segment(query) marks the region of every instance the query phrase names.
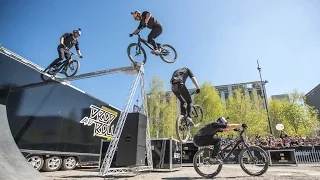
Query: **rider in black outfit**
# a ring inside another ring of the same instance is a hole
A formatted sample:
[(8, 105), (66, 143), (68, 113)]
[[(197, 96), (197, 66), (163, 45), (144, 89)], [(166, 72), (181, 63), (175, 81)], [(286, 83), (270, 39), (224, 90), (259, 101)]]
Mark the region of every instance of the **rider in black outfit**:
[[(191, 118), (191, 105), (192, 101), (191, 96), (186, 86), (185, 85), (186, 79), (189, 77), (197, 88), (196, 92), (198, 93), (200, 92), (200, 88), (192, 72), (189, 68), (184, 67), (179, 69), (178, 69), (174, 72), (170, 81), (172, 91), (179, 100), (180, 102), (181, 115), (184, 115), (186, 112), (187, 110), (187, 119), (192, 127), (194, 124)], [(187, 109), (185, 109), (184, 104), (187, 103)]]
[(226, 119), (227, 118), (221, 117), (215, 122), (209, 123), (201, 128), (196, 134), (193, 138), (193, 142), (195, 146), (200, 147), (206, 146), (213, 145), (214, 147), (210, 161), (212, 162), (210, 163), (216, 163), (218, 162), (216, 158), (218, 153), (219, 153), (220, 147), (220, 143), (221, 139), (217, 136), (215, 136), (218, 132), (222, 132), (234, 130), (234, 128), (239, 127), (242, 125), (240, 124), (226, 124), (228, 123)]
[(53, 61), (50, 65), (50, 66), (54, 68), (54, 70), (56, 69), (56, 65), (58, 65), (58, 61), (59, 62), (65, 59), (69, 59), (70, 58), (70, 54), (68, 50), (75, 46), (77, 53), (80, 58), (82, 58), (82, 56), (79, 47), (79, 43), (77, 39), (81, 34), (80, 28), (78, 29), (73, 31), (73, 33), (66, 33), (62, 36), (60, 38), (60, 43), (57, 48), (59, 56), (58, 58)]
[(152, 30), (148, 36), (148, 37), (147, 41), (152, 45), (154, 49), (152, 52), (153, 53), (159, 55), (161, 51), (159, 48), (160, 44), (159, 44), (155, 42), (155, 38), (156, 38), (161, 34), (163, 29), (162, 24), (153, 17), (150, 12), (146, 11), (142, 12), (136, 11), (135, 12), (131, 12), (131, 13), (136, 21), (140, 21), (140, 23), (137, 29), (131, 34), (130, 35), (131, 38), (133, 34), (137, 34), (142, 28), (146, 27)]

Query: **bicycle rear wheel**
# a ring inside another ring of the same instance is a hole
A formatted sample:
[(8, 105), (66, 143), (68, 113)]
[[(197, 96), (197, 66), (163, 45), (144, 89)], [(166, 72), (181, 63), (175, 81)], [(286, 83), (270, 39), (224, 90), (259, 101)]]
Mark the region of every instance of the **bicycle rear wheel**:
[(194, 123), (194, 127), (197, 127), (202, 123), (203, 119), (203, 111), (201, 107), (202, 106), (197, 105), (193, 105), (192, 108), (192, 119)]
[(200, 170), (200, 167), (204, 166), (206, 167), (211, 166), (211, 164), (209, 160), (210, 158), (211, 152), (212, 154), (212, 149), (208, 148), (203, 148), (196, 152), (193, 159), (193, 165), (196, 172), (201, 176), (207, 178), (212, 178), (218, 175), (222, 169), (222, 163), (220, 160), (220, 164), (217, 165), (217, 164), (214, 165), (212, 164), (213, 167), (209, 167), (210, 171), (211, 170), (216, 168), (216, 170), (211, 173), (204, 173), (203, 170)]
[[(239, 159), (240, 167), (241, 167), (243, 171), (252, 176), (259, 176), (263, 174), (268, 170), (269, 164), (269, 159), (267, 153), (261, 148), (257, 146), (249, 146), (249, 148), (245, 148), (241, 151), (239, 155)], [(262, 170), (259, 171), (254, 173), (255, 172), (252, 172), (245, 167), (245, 163), (250, 163), (250, 161), (251, 161), (257, 165), (262, 167)], [(262, 157), (262, 159), (258, 161), (258, 157)], [(264, 165), (262, 165), (260, 164), (264, 163)]]
[[(174, 47), (168, 44), (163, 44), (162, 46), (161, 44), (162, 51), (161, 49), (160, 57), (164, 62), (169, 63), (174, 63), (177, 59), (177, 53)], [(172, 56), (172, 57), (169, 56), (173, 55)]]
[[(146, 53), (144, 49), (142, 48), (144, 47), (139, 46), (138, 43), (131, 43), (127, 48), (127, 54), (130, 60), (131, 61), (135, 64), (137, 63), (141, 63), (145, 64), (147, 59)], [(143, 58), (140, 60), (139, 61), (136, 57), (140, 55)], [(133, 50), (132, 52), (130, 51)]]
[[(46, 82), (47, 81), (52, 80), (52, 78), (48, 76), (48, 75), (52, 75), (50, 76), (55, 75), (50, 73), (49, 72), (50, 68), (51, 70), (51, 66), (48, 66), (48, 67), (44, 69), (40, 75), (41, 79)], [(49, 74), (47, 75), (45, 74)]]
[(178, 117), (176, 121), (176, 133), (178, 140), (182, 143), (186, 143), (188, 141), (190, 132), (190, 127), (187, 123), (186, 119), (182, 115)]

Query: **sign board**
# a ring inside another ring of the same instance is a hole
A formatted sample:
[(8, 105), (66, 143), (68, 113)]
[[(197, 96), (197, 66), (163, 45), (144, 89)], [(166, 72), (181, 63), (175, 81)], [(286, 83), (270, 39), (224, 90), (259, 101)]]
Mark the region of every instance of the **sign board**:
[(282, 149), (278, 150), (268, 150), (270, 161), (270, 165), (297, 165), (297, 163), (295, 155), (295, 149)]

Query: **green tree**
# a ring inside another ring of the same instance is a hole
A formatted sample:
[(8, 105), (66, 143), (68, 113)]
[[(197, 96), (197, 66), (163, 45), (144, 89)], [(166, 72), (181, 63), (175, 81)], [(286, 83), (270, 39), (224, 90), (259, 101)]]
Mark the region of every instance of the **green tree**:
[(150, 124), (150, 136), (153, 137), (159, 137), (160, 129), (160, 120), (161, 112), (163, 108), (163, 104), (161, 103), (162, 99), (163, 98), (165, 93), (164, 90), (164, 85), (163, 81), (159, 78), (155, 76), (151, 79), (150, 90), (147, 96), (147, 102), (148, 116)]
[(163, 103), (162, 115), (160, 123), (160, 137), (171, 137), (175, 138), (176, 135), (175, 130), (175, 126), (177, 115), (177, 100), (175, 96), (173, 95), (168, 96), (170, 97), (166, 97), (166, 101), (161, 102)]
[(148, 95), (147, 108), (148, 106), (148, 113), (150, 124), (150, 133), (151, 137), (155, 138), (166, 137), (175, 137), (175, 121), (177, 117), (177, 103), (175, 95), (166, 96), (164, 89), (164, 81), (159, 78), (154, 76), (151, 81), (150, 88)]
[[(230, 118), (228, 123), (236, 123), (240, 124), (245, 123), (248, 125), (247, 134), (247, 136), (253, 138), (257, 134), (264, 136), (268, 135), (269, 131), (268, 130), (268, 124), (266, 112), (263, 103), (262, 99), (259, 97), (254, 100), (255, 99), (252, 95), (248, 96), (245, 95), (242, 90), (234, 90), (232, 96), (229, 96), (229, 97), (226, 103), (226, 116)], [(226, 133), (231, 135), (231, 134), (235, 135), (235, 132), (230, 132)]]
[(287, 103), (283, 102), (283, 100), (274, 99), (270, 99), (268, 103), (269, 107), (268, 105), (269, 110), (269, 114), (271, 121), (271, 126), (273, 130), (275, 136), (279, 138), (280, 132), (275, 129), (276, 125), (276, 124), (283, 123), (284, 123), (286, 118), (285, 113), (285, 108)]
[[(214, 86), (209, 82), (206, 82), (201, 85), (201, 91), (200, 93), (195, 95), (194, 102), (194, 104), (198, 104), (202, 107), (204, 116), (202, 124), (200, 126), (196, 128), (192, 128), (191, 133), (193, 135), (202, 127), (208, 123), (215, 121), (217, 118), (223, 116), (225, 113), (225, 109), (222, 103), (221, 99), (216, 90)], [(195, 123), (197, 123), (196, 120)]]
[[(311, 133), (315, 133), (319, 127), (318, 112), (312, 107), (305, 103), (305, 95), (297, 90), (293, 90), (293, 92), (289, 94), (289, 100), (279, 100), (275, 99), (271, 100), (271, 106), (270, 108), (272, 112), (272, 118), (274, 118), (276, 123), (280, 123), (284, 124), (286, 132), (291, 135), (299, 134), (300, 135), (305, 136)], [(275, 127), (275, 124), (272, 125)], [(276, 133), (279, 134), (279, 132)]]

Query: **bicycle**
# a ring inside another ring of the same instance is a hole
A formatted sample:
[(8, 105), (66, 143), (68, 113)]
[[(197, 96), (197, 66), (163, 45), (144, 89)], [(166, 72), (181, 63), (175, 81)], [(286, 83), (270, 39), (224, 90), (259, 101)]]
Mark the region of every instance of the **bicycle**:
[[(269, 158), (267, 153), (261, 147), (252, 145), (248, 145), (245, 141), (243, 137), (243, 133), (245, 132), (247, 128), (245, 124), (242, 125), (242, 130), (240, 129), (235, 129), (239, 134), (239, 138), (235, 141), (230, 143), (221, 150), (219, 152), (217, 156), (217, 157), (219, 164), (218, 169), (214, 172), (210, 174), (205, 174), (201, 171), (199, 170), (199, 166), (204, 165), (210, 164), (210, 155), (212, 152), (212, 148), (210, 148), (206, 146), (196, 152), (193, 159), (193, 163), (195, 171), (201, 176), (207, 178), (212, 178), (218, 175), (222, 169), (222, 165), (223, 163), (227, 163), (228, 158), (231, 156), (236, 148), (241, 142), (244, 146), (244, 147), (240, 152), (238, 158), (239, 156), (239, 163), (242, 170), (246, 173), (252, 176), (259, 176), (263, 174), (268, 170), (269, 164)], [(245, 167), (244, 168), (244, 163), (247, 162), (251, 161), (251, 160), (255, 163), (265, 163), (262, 170), (257, 172), (258, 173), (254, 173), (250, 171)], [(259, 161), (256, 156), (254, 158), (254, 155), (260, 155), (260, 156), (264, 158), (264, 159)], [(232, 150), (228, 153), (227, 153), (229, 147), (232, 147)], [(205, 154), (209, 155), (209, 157), (203, 157), (204, 155)], [(252, 151), (257, 151), (260, 153), (252, 153)], [(244, 155), (248, 156), (244, 159), (243, 157)], [(198, 165), (197, 164), (198, 160), (200, 165)], [(201, 163), (199, 162), (203, 161), (203, 163)], [(207, 153), (205, 152), (208, 151)]]
[[(71, 77), (75, 75), (77, 72), (80, 66), (80, 62), (78, 60), (74, 59), (72, 59), (72, 56), (75, 55), (72, 51), (64, 49), (66, 50), (64, 51), (68, 51), (70, 54), (69, 58), (67, 60), (63, 60), (57, 63), (56, 66), (57, 68), (52, 72), (51, 70), (54, 65), (49, 65), (45, 70), (44, 68), (43, 73), (46, 73), (54, 77), (55, 77), (57, 73), (63, 74), (67, 77)], [(70, 74), (66, 72), (69, 68), (71, 71), (74, 70), (74, 72)], [(45, 77), (44, 74), (41, 74), (41, 79), (45, 81), (46, 81), (44, 77)]]
[[(181, 115), (177, 118), (176, 123), (176, 134), (178, 138), (181, 143), (185, 143), (188, 141), (190, 134), (190, 125), (188, 121), (187, 120), (187, 112), (183, 115)], [(203, 111), (200, 105), (196, 105), (196, 104), (191, 106), (191, 113), (193, 122), (195, 122), (194, 120), (200, 117), (200, 119), (198, 123), (193, 125), (193, 127), (197, 127), (202, 123), (203, 119)], [(180, 136), (181, 131), (182, 133), (184, 132), (186, 133), (186, 137)], [(194, 91), (190, 94), (191, 96), (196, 93), (196, 91)]]
[[(142, 43), (146, 45), (149, 49), (153, 51), (154, 49), (145, 39), (141, 38), (140, 34), (138, 33), (134, 35), (137, 35), (138, 37), (138, 42), (129, 44), (127, 48), (127, 54), (129, 58), (134, 64), (138, 63), (142, 63), (141, 62), (139, 62), (135, 61), (131, 54), (131, 51), (130, 51), (132, 47), (135, 47), (135, 51), (136, 51), (134, 56), (137, 56), (141, 54), (141, 53), (143, 54), (143, 58), (142, 62), (144, 64), (146, 63), (147, 59), (146, 53), (144, 49), (141, 44)], [(160, 55), (159, 55), (152, 53), (153, 54), (160, 57), (163, 61), (169, 63), (173, 63), (176, 61), (177, 57), (177, 53), (174, 47), (168, 44), (161, 44), (157, 43), (157, 44), (159, 47), (160, 51)], [(171, 54), (174, 54), (174, 58), (171, 60), (164, 58)], [(170, 50), (167, 49), (171, 49), (173, 53), (170, 53)]]

